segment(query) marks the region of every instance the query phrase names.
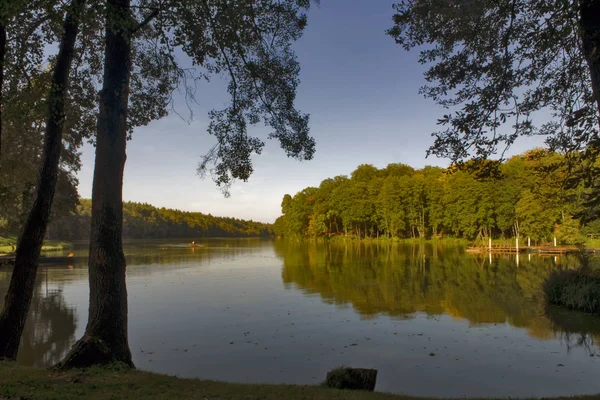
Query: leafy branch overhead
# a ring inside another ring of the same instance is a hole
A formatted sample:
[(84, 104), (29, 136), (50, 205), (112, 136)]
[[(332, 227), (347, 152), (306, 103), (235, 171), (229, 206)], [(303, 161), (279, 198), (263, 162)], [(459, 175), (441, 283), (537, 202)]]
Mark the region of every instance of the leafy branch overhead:
[(499, 151), (502, 155), (519, 136), (545, 135), (550, 148), (570, 152), (597, 147), (600, 103), (599, 84), (600, 2), (596, 0), (497, 0), (404, 0), (395, 5), (394, 25), (387, 33), (406, 49), (419, 48), (420, 62), (429, 67), (424, 76), (429, 83), (420, 90), (422, 94), (449, 110), (437, 122), (446, 129), (433, 133), (435, 141), (428, 153), (458, 162), (468, 158), (485, 159)]
[[(130, 125), (137, 126), (161, 117), (167, 112), (173, 93), (177, 89), (182, 90), (188, 103), (197, 102), (197, 81), (216, 75), (225, 75), (230, 79), (227, 88), (230, 95), (229, 104), (224, 108), (211, 111), (208, 132), (217, 138), (217, 144), (202, 158), (197, 171), (203, 178), (208, 172), (225, 193), (235, 179), (247, 180), (253, 171), (251, 156), (261, 152), (265, 142), (248, 134), (248, 127), (262, 122), (272, 130), (268, 138), (277, 140), (288, 156), (303, 160), (312, 159), (316, 143), (309, 133), (309, 116), (296, 109), (294, 105), (299, 78), (300, 67), (291, 45), (300, 38), (307, 23), (306, 13), (311, 5), (309, 0), (265, 0), (235, 1), (213, 0), (176, 0), (171, 1), (141, 1), (132, 8), (139, 25), (134, 30), (134, 70), (131, 83), (132, 87)], [(194, 65), (188, 66), (176, 58), (182, 51)]]

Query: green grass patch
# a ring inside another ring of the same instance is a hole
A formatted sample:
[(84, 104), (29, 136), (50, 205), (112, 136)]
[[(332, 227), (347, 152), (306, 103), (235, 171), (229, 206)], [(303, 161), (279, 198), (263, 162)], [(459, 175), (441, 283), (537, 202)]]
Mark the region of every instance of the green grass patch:
[(6, 237), (0, 237), (0, 255), (5, 254), (9, 254), (13, 253), (16, 247), (16, 244), (17, 240), (16, 236), (10, 236)]
[(547, 301), (551, 304), (563, 306), (570, 309), (593, 313), (600, 314), (600, 271), (590, 268), (584, 264), (584, 266), (575, 270), (559, 270), (551, 273), (544, 283), (543, 288)]
[(323, 400), (407, 400), (412, 398), (376, 393), (343, 391), (313, 386), (239, 384), (180, 378), (138, 371), (128, 371), (120, 369), (101, 369), (77, 370), (62, 372), (18, 366), (11, 363), (0, 363), (0, 398), (45, 400), (54, 399), (85, 399), (89, 400), (120, 399), (140, 399), (165, 400), (169, 399), (254, 400), (308, 399)]
[(46, 252), (61, 251), (66, 250), (72, 247), (72, 245), (70, 242), (54, 241), (45, 241), (42, 247), (42, 252)]
[[(0, 255), (5, 254), (12, 254), (15, 252), (17, 241), (17, 236), (10, 236), (8, 237), (0, 237)], [(58, 241), (45, 241), (42, 247), (42, 252), (52, 252), (61, 251), (71, 248), (72, 244), (68, 242)]]
[(588, 238), (585, 243), (585, 247), (588, 248), (596, 249), (600, 249), (600, 238), (590, 239)]
[[(359, 391), (348, 391), (312, 386), (240, 384), (180, 378), (138, 371), (123, 370), (118, 368), (78, 370), (62, 372), (18, 366), (13, 363), (0, 362), (0, 398), (15, 399), (60, 400), (83, 399), (89, 400), (120, 399), (134, 399), (169, 400), (173, 399), (224, 400), (308, 400), (402, 400), (419, 399), (414, 397)], [(569, 398), (585, 400), (597, 399), (599, 396), (583, 396)]]

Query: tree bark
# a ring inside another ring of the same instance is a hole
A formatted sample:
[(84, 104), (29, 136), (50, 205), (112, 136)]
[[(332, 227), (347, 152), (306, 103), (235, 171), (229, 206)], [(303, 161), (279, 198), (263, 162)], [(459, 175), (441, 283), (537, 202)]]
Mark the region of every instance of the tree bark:
[(0, 163), (2, 158), (2, 140), (3, 134), (2, 113), (4, 97), (3, 98), (4, 76), (4, 68), (6, 49), (6, 29), (3, 23), (0, 22)]
[(580, 22), (582, 33), (582, 43), (585, 57), (589, 67), (593, 93), (598, 110), (598, 121), (600, 126), (600, 0), (582, 0), (580, 4)]
[(123, 222), (122, 199), (123, 175), (126, 156), (127, 117), (131, 63), (131, 21), (130, 0), (107, 0), (104, 77), (100, 100), (92, 199), (92, 209), (89, 257), (89, 275), (90, 297), (88, 321), (84, 335), (74, 346), (58, 368), (74, 368), (118, 362), (134, 368), (128, 342), (127, 320), (128, 316), (126, 281), (126, 264), (122, 246), (122, 226)]
[(65, 114), (65, 105), (68, 92), (69, 77), (79, 25), (79, 17), (84, 0), (73, 0), (64, 22), (64, 30), (56, 63), (53, 73), (50, 91), (48, 98), (48, 116), (45, 134), (42, 161), (36, 192), (36, 196), (26, 221), (17, 246), (15, 263), (3, 310), (0, 316), (0, 358), (12, 360), (16, 359), (20, 341), (33, 293), (41, 248), (48, 224), (57, 181)]

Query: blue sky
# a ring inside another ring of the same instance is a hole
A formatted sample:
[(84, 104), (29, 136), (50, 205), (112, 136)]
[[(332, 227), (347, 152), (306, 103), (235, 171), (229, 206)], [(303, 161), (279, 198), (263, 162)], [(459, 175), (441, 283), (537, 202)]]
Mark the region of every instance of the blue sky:
[[(235, 182), (229, 198), (225, 198), (210, 178), (201, 181), (195, 173), (199, 159), (216, 141), (206, 133), (208, 109), (224, 107), (227, 97), (223, 81), (218, 78), (200, 88), (198, 99), (200, 104), (193, 109), (195, 119), (190, 123), (175, 114), (136, 130), (128, 145), (124, 184), (124, 200), (145, 202), (158, 206), (270, 222), (280, 215), (280, 202), (285, 193), (293, 194), (308, 186), (318, 186), (323, 179), (339, 175), (348, 175), (360, 164), (368, 163), (380, 168), (390, 163), (400, 162), (416, 167), (427, 165), (447, 166), (447, 161), (434, 158), (425, 159), (425, 151), (432, 142), (430, 134), (436, 130), (436, 121), (444, 110), (418, 94), (418, 88), (424, 84), (423, 74), (425, 67), (417, 63), (417, 51), (406, 52), (384, 33), (391, 26), (392, 0), (322, 0), (320, 6), (311, 9), (308, 26), (303, 37), (295, 47), (302, 68), (297, 107), (311, 115), (311, 132), (317, 142), (317, 151), (313, 161), (301, 162), (287, 158), (274, 142), (268, 141), (263, 154), (254, 158), (255, 172), (248, 182)], [(94, 149), (90, 146), (84, 146), (79, 191), (82, 197), (91, 198)], [(519, 153), (540, 143), (540, 139), (523, 139), (514, 146), (510, 153)], [(264, 127), (251, 129), (250, 134), (265, 138), (268, 132)], [(185, 105), (180, 102), (175, 106), (183, 115), (187, 115)]]

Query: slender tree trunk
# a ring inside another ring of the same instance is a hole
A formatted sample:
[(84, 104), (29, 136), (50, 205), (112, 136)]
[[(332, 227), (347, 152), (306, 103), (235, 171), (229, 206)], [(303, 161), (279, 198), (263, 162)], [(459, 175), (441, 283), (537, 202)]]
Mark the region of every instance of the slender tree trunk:
[(73, 0), (64, 22), (64, 30), (56, 63), (52, 77), (52, 82), (48, 99), (48, 116), (45, 134), (42, 161), (35, 198), (18, 243), (14, 268), (2, 313), (0, 317), (0, 358), (14, 360), (16, 358), (20, 341), (33, 293), (41, 248), (49, 220), (57, 180), (65, 115), (65, 106), (68, 89), (68, 83), (78, 31), (79, 19), (84, 0)]
[(593, 93), (598, 110), (598, 121), (600, 126), (600, 0), (582, 0), (580, 4), (580, 22), (582, 33), (582, 41), (584, 53), (586, 59), (589, 67)]
[(6, 29), (4, 25), (0, 21), (0, 161), (1, 163), (2, 151), (2, 142), (3, 134), (2, 113), (4, 98), (3, 94), (4, 80), (4, 66), (6, 50)]
[(104, 77), (100, 100), (92, 199), (92, 209), (89, 263), (90, 300), (88, 321), (84, 335), (74, 346), (58, 367), (63, 368), (72, 368), (117, 362), (133, 367), (128, 341), (127, 322), (128, 312), (126, 282), (126, 264), (122, 246), (122, 227), (123, 221), (122, 198), (123, 176), (126, 157), (127, 116), (131, 62), (130, 27), (131, 19), (130, 0), (107, 0)]

